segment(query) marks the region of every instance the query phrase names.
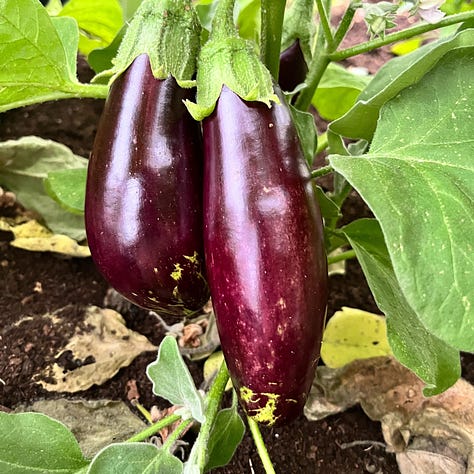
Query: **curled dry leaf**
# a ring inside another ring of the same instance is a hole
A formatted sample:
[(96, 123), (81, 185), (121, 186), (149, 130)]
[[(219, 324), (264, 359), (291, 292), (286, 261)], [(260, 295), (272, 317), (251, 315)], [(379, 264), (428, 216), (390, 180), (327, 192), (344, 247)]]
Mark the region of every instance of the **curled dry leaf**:
[[(391, 357), (378, 357), (373, 359), (357, 360), (341, 368), (331, 369), (327, 367), (319, 367), (305, 410), (306, 417), (311, 420), (317, 420), (342, 411), (358, 403), (371, 419), (381, 421), (383, 434), (389, 450), (402, 454), (400, 468), (404, 467), (403, 473), (431, 474), (457, 471), (443, 470), (447, 464), (443, 457), (449, 457), (448, 461), (464, 467), (464, 473), (474, 474), (474, 387), (463, 379), (440, 395), (427, 398), (422, 393), (424, 385), (414, 374)], [(427, 444), (431, 445), (429, 451), (419, 448)], [(438, 462), (437, 467), (432, 465), (435, 458)], [(423, 465), (432, 466), (424, 469)]]
[(120, 368), (127, 366), (142, 352), (157, 350), (157, 347), (150, 343), (146, 337), (128, 329), (121, 315), (113, 310), (91, 306), (86, 309), (83, 322), (80, 327), (76, 327), (75, 333), (67, 344), (56, 355), (54, 363), (36, 376), (35, 380), (48, 391), (67, 392), (75, 392), (87, 389), (95, 384), (100, 385), (114, 376)]

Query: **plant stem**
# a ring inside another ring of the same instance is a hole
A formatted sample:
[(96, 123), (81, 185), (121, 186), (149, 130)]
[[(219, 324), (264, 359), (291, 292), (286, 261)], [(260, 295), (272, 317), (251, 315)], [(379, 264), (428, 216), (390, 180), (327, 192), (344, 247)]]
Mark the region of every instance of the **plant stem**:
[(71, 88), (71, 92), (75, 97), (86, 98), (92, 98), (103, 99), (107, 98), (109, 87), (103, 84), (84, 84), (75, 84)]
[(128, 439), (126, 442), (140, 442), (145, 440), (156, 433), (163, 428), (182, 418), (179, 415), (173, 414), (164, 418), (151, 426), (147, 427), (147, 428)]
[(325, 49), (325, 48), (315, 54), (311, 63), (310, 68), (306, 80), (307, 87), (303, 88), (300, 92), (295, 103), (295, 108), (306, 111), (309, 107), (314, 93), (326, 69), (330, 62), (330, 60)]
[(275, 474), (275, 471), (264, 442), (259, 428), (257, 423), (249, 417), (247, 417), (248, 424), (256, 447), (266, 473), (267, 474)]
[(356, 9), (351, 3), (346, 10), (342, 18), (334, 35), (333, 50), (337, 48), (341, 43), (350, 27), (353, 18), (355, 14)]
[(174, 444), (179, 438), (185, 429), (195, 421), (188, 419), (183, 421), (176, 427), (176, 428), (167, 438), (162, 447), (164, 451), (170, 450), (170, 452)]
[(340, 61), (360, 54), (365, 53), (397, 41), (408, 39), (414, 36), (431, 31), (436, 29), (474, 19), (474, 11), (470, 11), (448, 16), (435, 24), (425, 23), (425, 22), (413, 26), (404, 30), (389, 34), (382, 38), (377, 38), (343, 50), (332, 52), (328, 56), (331, 61)]
[(323, 167), (322, 167), (312, 171), (311, 174), (311, 178), (314, 179), (318, 178), (319, 177), (324, 176), (333, 172), (334, 170), (332, 166), (328, 165)]
[(206, 398), (207, 405), (206, 406), (205, 420), (201, 427), (197, 438), (195, 442), (197, 446), (197, 465), (202, 473), (204, 471), (207, 461), (207, 447), (209, 439), (220, 405), (221, 401), (229, 376), (229, 375), (225, 361), (223, 361), (214, 381), (213, 382)]
[(328, 256), (327, 260), (328, 264), (329, 265), (342, 261), (349, 259), (356, 258), (356, 254), (354, 250), (351, 249), (340, 254), (332, 256)]
[(320, 22), (325, 38), (328, 50), (331, 51), (333, 50), (333, 40), (334, 40), (329, 21), (328, 15), (322, 0), (316, 0), (316, 2), (320, 18)]
[(278, 78), (279, 68), (279, 60), (281, 44), (282, 29), (286, 0), (261, 0), (261, 58), (275, 80)]
[(143, 407), (138, 401), (132, 401), (132, 405), (143, 415), (148, 422), (148, 423), (152, 424), (153, 423), (152, 418), (150, 412)]

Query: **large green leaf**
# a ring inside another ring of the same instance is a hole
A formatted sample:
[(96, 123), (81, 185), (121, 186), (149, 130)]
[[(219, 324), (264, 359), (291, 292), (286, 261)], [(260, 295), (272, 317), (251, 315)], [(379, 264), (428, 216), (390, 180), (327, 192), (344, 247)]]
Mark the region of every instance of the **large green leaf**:
[(334, 120), (340, 117), (348, 111), (353, 105), (361, 92), (371, 80), (370, 76), (357, 75), (337, 64), (331, 63), (325, 72), (312, 99), (312, 103), (322, 117), (327, 120)]
[[(0, 144), (0, 184), (14, 192), (22, 205), (39, 213), (52, 231), (59, 234), (65, 234), (79, 241), (85, 239), (84, 221), (82, 216), (73, 214), (64, 209), (46, 193), (43, 180), (48, 177), (48, 173), (59, 170), (84, 169), (87, 165), (87, 159), (73, 154), (71, 150), (62, 144), (36, 137), (24, 137), (18, 140), (10, 140)], [(62, 182), (57, 185), (66, 193), (64, 186), (68, 183)]]
[(203, 399), (195, 386), (191, 375), (180, 353), (176, 340), (171, 336), (166, 336), (161, 343), (159, 349), (156, 361), (148, 365), (147, 370), (147, 375), (153, 384), (153, 393), (166, 399), (176, 405), (182, 405), (187, 409), (194, 419), (202, 423), (205, 419), (203, 403)]
[(108, 446), (98, 453), (92, 461), (87, 474), (116, 474), (120, 473), (133, 474), (154, 474), (158, 473), (175, 474), (181, 474), (183, 470), (183, 465), (181, 461), (167, 451), (157, 448), (154, 444), (140, 443), (116, 443)]
[(418, 82), (448, 51), (458, 48), (474, 46), (474, 29), (469, 29), (460, 32), (454, 36), (441, 39), (420, 48), (412, 53), (391, 60), (381, 68), (358, 98), (356, 104), (343, 116), (331, 124), (329, 128), (331, 132), (347, 137), (371, 140), (375, 130), (381, 107), (388, 101), (396, 96), (401, 90)]
[(342, 156), (332, 155), (329, 159), (333, 167), (353, 185), (370, 207), (380, 222), (397, 279), (405, 298), (426, 328), (440, 339), (460, 350), (474, 351), (474, 254), (472, 246), (474, 231), (474, 149), (473, 128), (474, 106), (474, 48), (451, 51), (417, 84), (403, 91), (383, 108), (369, 154), (358, 156)]
[(64, 169), (48, 172), (47, 177), (44, 183), (45, 189), (49, 195), (65, 209), (75, 214), (83, 215), (84, 211), (85, 195), (87, 168), (85, 164), (84, 167), (68, 169)]
[(69, 18), (51, 19), (46, 11), (37, 0), (0, 0), (0, 56), (2, 63), (0, 70), (0, 112), (29, 104), (70, 97), (106, 97), (108, 88), (102, 85), (94, 85), (80, 84), (76, 78), (76, 59), (78, 40), (78, 30), (75, 21)]
[(121, 28), (124, 22), (121, 4), (118, 0), (102, 0), (98, 2), (95, 0), (69, 0), (58, 14), (62, 17), (72, 17), (77, 21), (81, 34), (79, 38), (79, 50), (82, 54), (86, 55), (94, 49), (107, 47), (113, 40)]
[(88, 462), (83, 456), (79, 446), (73, 435), (63, 424), (40, 413), (31, 413), (9, 414), (0, 412), (0, 472), (11, 474), (39, 474), (58, 473), (65, 474), (82, 473)]
[(460, 375), (460, 361), (459, 352), (446, 344), (428, 331), (420, 321), (417, 315), (406, 300), (395, 276), (380, 226), (375, 219), (360, 219), (342, 228), (342, 230), (354, 249), (378, 306), (387, 317), (387, 334), (390, 346), (395, 357), (419, 376), (427, 385), (424, 390), (425, 395), (434, 395), (445, 390), (456, 382)]

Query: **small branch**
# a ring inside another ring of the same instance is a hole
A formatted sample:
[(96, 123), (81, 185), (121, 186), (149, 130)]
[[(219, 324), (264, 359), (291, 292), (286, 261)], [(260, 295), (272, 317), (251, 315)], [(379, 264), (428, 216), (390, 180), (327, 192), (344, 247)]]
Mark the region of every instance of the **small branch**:
[(328, 56), (331, 61), (339, 61), (361, 54), (365, 53), (389, 44), (399, 41), (408, 39), (418, 35), (424, 33), (440, 28), (451, 25), (474, 19), (474, 11), (470, 11), (448, 16), (435, 24), (424, 23), (418, 24), (404, 30), (387, 35), (383, 38), (377, 38), (349, 48), (338, 51), (332, 52)]
[(174, 444), (180, 437), (185, 430), (189, 426), (194, 422), (191, 418), (191, 420), (188, 419), (181, 422), (171, 434), (167, 437), (165, 442), (163, 444), (162, 449), (166, 451), (171, 451), (172, 448)]
[(247, 417), (248, 424), (255, 444), (260, 458), (264, 467), (266, 474), (276, 474), (272, 463), (267, 450), (257, 423), (249, 417)]
[(153, 425), (138, 433), (125, 441), (128, 442), (139, 442), (143, 441), (147, 439), (155, 434), (163, 428), (170, 425), (175, 422), (181, 418), (179, 415), (173, 414), (164, 418)]
[(279, 67), (279, 60), (281, 44), (282, 29), (286, 0), (261, 0), (261, 57), (264, 63), (269, 70), (274, 79), (278, 79)]
[(148, 423), (153, 424), (152, 417), (149, 411), (144, 408), (137, 400), (135, 400), (131, 402), (132, 406), (134, 406), (144, 417), (148, 422)]
[(333, 172), (334, 172), (334, 169), (329, 165), (322, 167), (312, 171), (311, 174), (311, 178), (314, 179), (324, 176)]
[(341, 43), (350, 27), (351, 23), (357, 9), (350, 4), (346, 10), (344, 14), (334, 35), (333, 48), (336, 49)]
[(320, 18), (320, 23), (323, 30), (326, 41), (328, 51), (333, 51), (333, 42), (334, 40), (329, 21), (328, 15), (322, 0), (316, 0), (316, 2)]
[(329, 265), (342, 261), (354, 258), (356, 258), (356, 254), (354, 250), (350, 250), (343, 252), (340, 254), (332, 256), (328, 256), (327, 260), (328, 264)]
[(195, 442), (198, 445), (197, 462), (200, 472), (204, 472), (207, 461), (207, 447), (209, 439), (220, 405), (221, 401), (229, 376), (229, 374), (224, 360), (214, 380), (206, 398), (207, 405), (206, 407), (205, 420), (201, 427), (197, 438)]

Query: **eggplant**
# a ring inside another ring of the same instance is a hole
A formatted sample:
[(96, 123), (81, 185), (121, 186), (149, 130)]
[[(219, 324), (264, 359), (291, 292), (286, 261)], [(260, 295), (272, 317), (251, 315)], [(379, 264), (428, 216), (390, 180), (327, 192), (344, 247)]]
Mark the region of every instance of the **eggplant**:
[(281, 93), (277, 88), (281, 103), (270, 108), (260, 102), (245, 102), (224, 85), (213, 114), (203, 120), (204, 158), (204, 241), (206, 266), (221, 344), (227, 365), (242, 406), (250, 417), (263, 424), (286, 423), (301, 413), (311, 386), (319, 356), (327, 303), (327, 261), (324, 248), (322, 219), (310, 175), (288, 107)]
[(299, 84), (303, 83), (308, 72), (308, 68), (299, 40), (296, 40), (280, 54), (280, 62), (278, 82), (282, 90), (290, 92), (294, 90)]
[(100, 121), (88, 167), (85, 206), (85, 221), (88, 242), (94, 262), (107, 281), (126, 298), (137, 305), (163, 314), (182, 317), (198, 311), (209, 300), (209, 289), (205, 278), (203, 261), (202, 196), (203, 161), (200, 125), (192, 119), (183, 103), (192, 93), (179, 87), (174, 78), (157, 79), (152, 75), (148, 55), (140, 55), (112, 85)]

